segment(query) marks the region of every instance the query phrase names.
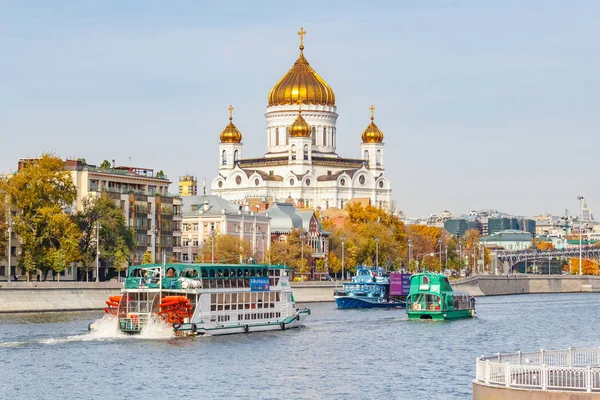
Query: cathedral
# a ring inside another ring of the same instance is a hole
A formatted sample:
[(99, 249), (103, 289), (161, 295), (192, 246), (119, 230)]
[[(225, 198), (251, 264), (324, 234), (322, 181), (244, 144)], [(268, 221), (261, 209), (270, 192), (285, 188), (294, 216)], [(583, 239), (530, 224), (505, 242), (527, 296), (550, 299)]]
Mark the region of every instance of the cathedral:
[[(229, 123), (220, 134), (219, 157), (219, 172), (211, 184), (211, 193), (239, 204), (248, 204), (249, 200), (292, 202), (299, 207), (325, 210), (331, 207), (343, 208), (348, 201), (356, 198), (367, 199), (373, 205), (386, 209), (390, 208), (391, 196), (390, 181), (384, 176), (384, 135), (374, 122), (374, 107), (371, 105), (371, 121), (362, 134), (360, 149), (361, 158), (341, 158), (336, 152), (337, 138), (336, 123), (338, 116), (334, 91), (317, 73), (310, 65), (304, 55), (303, 37), (306, 32), (302, 27), (298, 33), (300, 37), (300, 54), (293, 66), (273, 87), (269, 93), (266, 116), (267, 153), (261, 158), (246, 158), (243, 154), (242, 134), (233, 123), (233, 107), (229, 107)], [(349, 140), (355, 134), (341, 132), (342, 140)]]

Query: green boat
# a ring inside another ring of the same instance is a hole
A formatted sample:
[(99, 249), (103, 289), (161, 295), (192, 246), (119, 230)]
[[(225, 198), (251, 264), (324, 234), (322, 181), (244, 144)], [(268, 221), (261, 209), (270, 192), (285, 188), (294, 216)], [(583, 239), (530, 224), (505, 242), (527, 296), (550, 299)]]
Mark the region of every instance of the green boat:
[(410, 290), (407, 300), (406, 311), (409, 319), (426, 320), (446, 320), (466, 318), (472, 318), (475, 313), (475, 300), (467, 293), (463, 291), (454, 291), (451, 286), (447, 277), (443, 274), (425, 272), (412, 275), (410, 279)]

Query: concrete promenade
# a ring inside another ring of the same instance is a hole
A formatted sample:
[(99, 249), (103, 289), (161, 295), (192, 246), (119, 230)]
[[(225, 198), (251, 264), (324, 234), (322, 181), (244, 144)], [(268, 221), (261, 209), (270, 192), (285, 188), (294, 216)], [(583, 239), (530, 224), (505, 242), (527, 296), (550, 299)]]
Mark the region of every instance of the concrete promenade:
[[(0, 282), (0, 313), (33, 312), (99, 310), (106, 306), (105, 301), (110, 296), (119, 294), (122, 284), (115, 282)], [(474, 296), (485, 296), (518, 294), (600, 292), (600, 277), (588, 276), (574, 276), (512, 275), (508, 276), (479, 275), (451, 281), (452, 286), (457, 290), (463, 290)], [(333, 301), (333, 293), (337, 282), (309, 282), (295, 282), (291, 284), (296, 302), (300, 303)]]

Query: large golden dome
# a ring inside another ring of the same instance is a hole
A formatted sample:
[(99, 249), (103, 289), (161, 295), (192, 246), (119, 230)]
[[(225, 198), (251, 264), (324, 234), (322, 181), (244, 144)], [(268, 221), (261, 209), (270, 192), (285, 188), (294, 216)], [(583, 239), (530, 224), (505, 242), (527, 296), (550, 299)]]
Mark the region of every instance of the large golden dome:
[(299, 33), (301, 39), (300, 50), (300, 54), (294, 65), (278, 83), (274, 85), (269, 94), (268, 101), (269, 106), (297, 104), (300, 99), (306, 104), (326, 105), (335, 106), (335, 96), (332, 89), (314, 70), (303, 55), (303, 36), (306, 32), (302, 27)]
[(361, 136), (363, 143), (382, 143), (384, 137), (383, 133), (377, 126), (374, 122), (374, 113), (375, 107), (371, 105), (370, 111), (371, 109), (371, 122), (362, 134)]
[(292, 125), (290, 126), (289, 131), (290, 137), (311, 137), (311, 128), (310, 126), (301, 115), (301, 110), (299, 110), (298, 116)]
[(232, 114), (233, 108), (230, 104), (229, 108), (230, 114), (229, 120), (231, 121), (229, 123), (221, 133), (220, 136), (220, 141), (223, 143), (240, 143), (242, 139), (242, 134), (232, 122)]

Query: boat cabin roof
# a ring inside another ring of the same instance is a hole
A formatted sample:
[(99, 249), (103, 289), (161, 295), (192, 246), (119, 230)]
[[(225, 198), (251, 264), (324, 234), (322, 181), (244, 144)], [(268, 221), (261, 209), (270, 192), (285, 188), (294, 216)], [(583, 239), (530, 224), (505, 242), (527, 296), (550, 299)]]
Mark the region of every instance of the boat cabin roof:
[(159, 275), (162, 268), (164, 269), (166, 277), (182, 277), (196, 279), (200, 278), (205, 279), (217, 279), (247, 277), (269, 277), (269, 270), (289, 270), (289, 267), (282, 265), (255, 264), (176, 264), (148, 264), (129, 266), (129, 277), (141, 277), (149, 273)]
[(422, 273), (413, 274), (410, 278), (410, 294), (427, 292), (425, 293), (454, 293), (446, 275), (437, 273), (424, 272)]

